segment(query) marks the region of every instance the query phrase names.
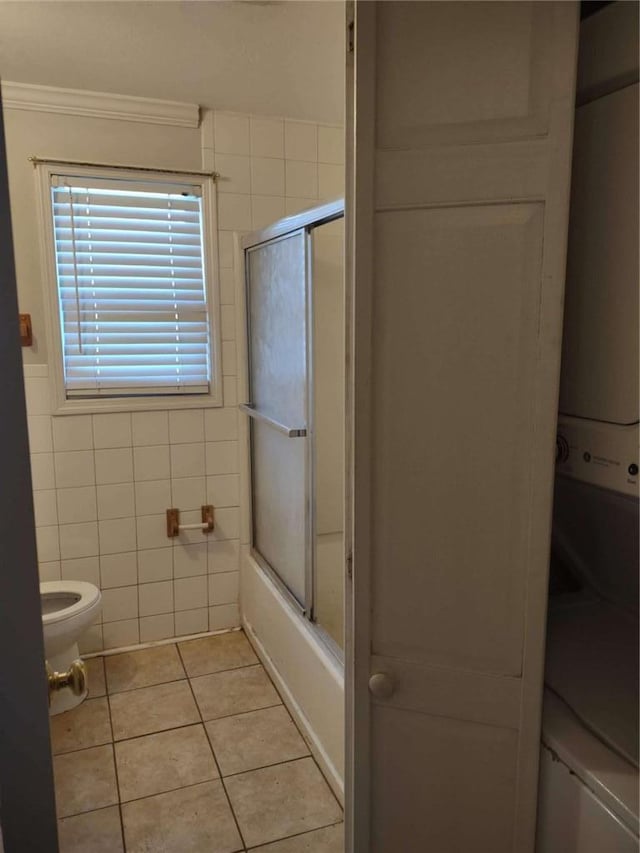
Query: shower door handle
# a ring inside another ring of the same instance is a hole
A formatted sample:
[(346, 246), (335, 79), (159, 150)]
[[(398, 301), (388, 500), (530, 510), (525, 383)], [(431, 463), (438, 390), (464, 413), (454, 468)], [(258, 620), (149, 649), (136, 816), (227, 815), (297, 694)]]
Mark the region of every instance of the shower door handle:
[(261, 422), (275, 429), (290, 438), (306, 437), (307, 433), (307, 428), (301, 428), (289, 427), (259, 412), (251, 404), (240, 404), (239, 409), (252, 418)]

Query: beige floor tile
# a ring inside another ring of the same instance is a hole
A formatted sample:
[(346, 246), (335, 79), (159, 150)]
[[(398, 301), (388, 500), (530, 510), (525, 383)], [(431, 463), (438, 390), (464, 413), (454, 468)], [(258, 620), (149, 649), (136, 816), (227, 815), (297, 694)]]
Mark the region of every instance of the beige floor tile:
[(122, 810), (127, 853), (229, 853), (242, 850), (243, 846), (223, 789), (221, 782), (216, 780), (124, 804)]
[(116, 762), (121, 802), (149, 796), (182, 787), (218, 778), (219, 774), (202, 725), (195, 725), (119, 742), (115, 746)]
[(90, 658), (84, 661), (87, 672), (88, 682), (88, 697), (94, 698), (106, 695), (106, 685), (104, 667), (104, 660), (101, 656), (94, 658)]
[(217, 673), (194, 678), (191, 682), (203, 719), (207, 720), (272, 706), (280, 703), (280, 699), (262, 666), (258, 665)]
[(247, 771), (299, 758), (309, 754), (309, 750), (284, 706), (275, 707), (210, 721), (205, 725), (223, 776)]
[(200, 722), (198, 711), (187, 681), (183, 680), (116, 694), (109, 697), (111, 712), (114, 740), (120, 740)]
[(58, 816), (63, 817), (100, 808), (118, 803), (118, 798), (112, 745), (106, 745), (64, 754), (54, 757), (54, 775)]
[(178, 680), (186, 676), (175, 645), (171, 644), (152, 647), (140, 650), (106, 657), (105, 661), (108, 691), (110, 695), (117, 692), (140, 688)]
[(317, 830), (263, 846), (252, 848), (251, 853), (344, 853), (344, 823)]
[(295, 761), (228, 777), (225, 781), (227, 791), (247, 847), (255, 846), (335, 823), (342, 819), (341, 809), (312, 758), (304, 758)]
[(82, 704), (71, 710), (50, 718), (52, 749), (53, 755), (109, 743), (112, 739), (107, 697), (93, 699), (87, 699)]
[(191, 677), (242, 667), (258, 663), (258, 659), (242, 631), (235, 631), (216, 636), (202, 638), (178, 644), (187, 674)]
[(60, 853), (123, 853), (124, 849), (123, 844), (119, 810), (116, 806), (61, 819), (58, 823), (59, 843)]

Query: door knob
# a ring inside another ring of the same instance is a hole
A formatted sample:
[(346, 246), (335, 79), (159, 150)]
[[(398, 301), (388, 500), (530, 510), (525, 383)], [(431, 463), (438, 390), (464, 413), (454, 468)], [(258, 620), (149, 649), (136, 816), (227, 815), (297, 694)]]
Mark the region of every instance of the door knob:
[(82, 660), (76, 659), (70, 666), (68, 671), (60, 673), (52, 670), (48, 662), (46, 662), (46, 667), (48, 686), (49, 705), (51, 701), (53, 693), (58, 691), (68, 686), (75, 696), (81, 696), (85, 691), (87, 687), (87, 678), (85, 665)]
[(386, 673), (374, 673), (369, 680), (369, 689), (372, 695), (378, 699), (389, 699), (393, 694), (395, 689), (395, 685), (392, 677)]

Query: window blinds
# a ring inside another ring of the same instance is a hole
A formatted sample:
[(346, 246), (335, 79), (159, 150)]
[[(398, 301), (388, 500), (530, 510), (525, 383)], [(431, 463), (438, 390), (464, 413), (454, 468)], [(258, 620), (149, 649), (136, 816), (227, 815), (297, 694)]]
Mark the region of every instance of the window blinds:
[(66, 397), (129, 396), (208, 393), (211, 373), (211, 346), (206, 296), (201, 191), (200, 186), (118, 180), (84, 179), (52, 175), (52, 199)]

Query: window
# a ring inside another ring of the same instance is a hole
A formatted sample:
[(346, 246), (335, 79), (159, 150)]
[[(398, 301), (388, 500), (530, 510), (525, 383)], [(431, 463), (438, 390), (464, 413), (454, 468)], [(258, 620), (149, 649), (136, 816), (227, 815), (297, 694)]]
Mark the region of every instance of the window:
[(215, 233), (212, 178), (196, 176), (71, 167), (68, 171), (54, 165), (41, 165), (49, 275), (50, 338), (54, 344), (56, 394), (59, 412), (221, 404), (216, 288), (212, 286), (211, 243)]

